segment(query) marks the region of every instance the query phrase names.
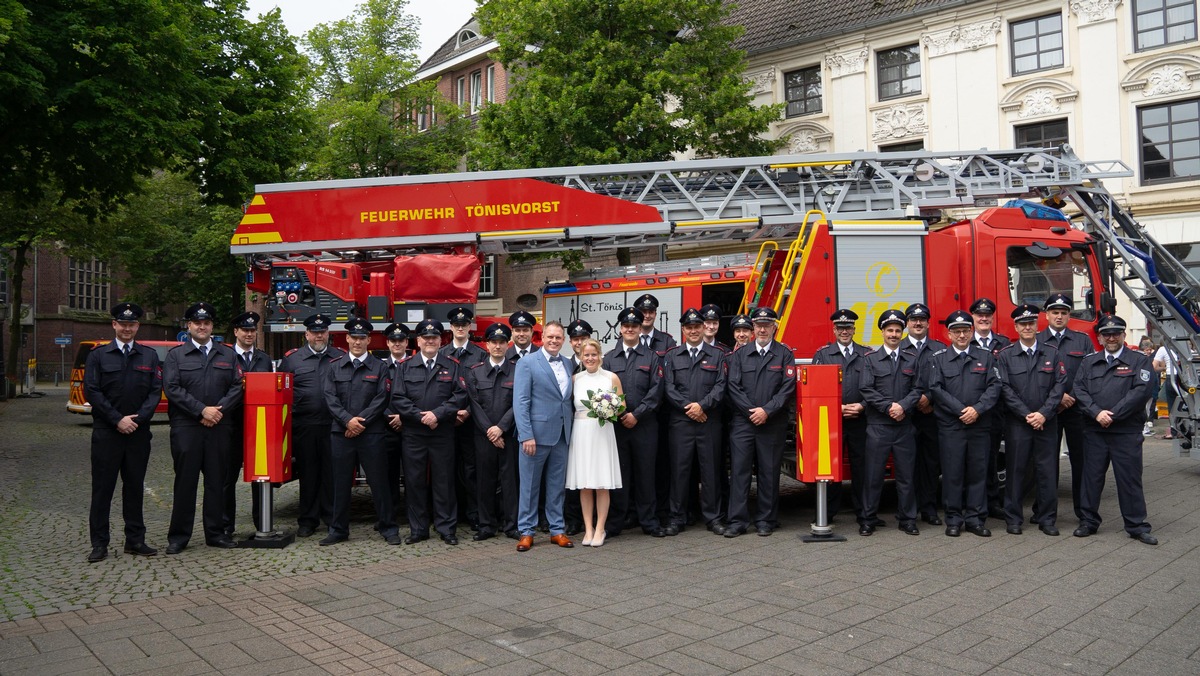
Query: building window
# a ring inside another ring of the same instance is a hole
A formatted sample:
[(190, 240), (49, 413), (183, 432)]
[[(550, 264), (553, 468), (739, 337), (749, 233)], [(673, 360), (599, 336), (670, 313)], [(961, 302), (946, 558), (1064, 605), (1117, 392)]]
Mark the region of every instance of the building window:
[(69, 282), (68, 287), (69, 307), (76, 310), (109, 311), (109, 288), (107, 264), (95, 259), (84, 259), (70, 258), (68, 262), (69, 270)]
[(923, 141), (913, 141), (888, 145), (883, 145), (879, 146), (879, 152), (920, 152), (925, 150)]
[(482, 106), (482, 72), (476, 71), (470, 75), (471, 81), (471, 101), (470, 114), (477, 114)]
[(1010, 25), (1012, 56), (1012, 71), (1014, 75), (1060, 67), (1064, 65), (1064, 52), (1062, 22), (1061, 14), (1055, 14), (1014, 22)]
[(879, 100), (886, 100), (921, 93), (921, 69), (919, 44), (877, 52), (877, 69)]
[(489, 65), (486, 70), (487, 101), (493, 104), (496, 100), (495, 79), (495, 65)]
[(819, 66), (814, 66), (785, 74), (786, 117), (790, 117), (822, 112), (822, 86), (821, 75)]
[(1024, 125), (1015, 127), (1015, 144), (1017, 148), (1052, 148), (1060, 146), (1069, 142), (1068, 135), (1068, 124), (1066, 119), (1061, 119), (1040, 123)]
[(1132, 4), (1134, 23), (1136, 50), (1141, 51), (1197, 40), (1196, 8), (1195, 0), (1134, 0)]
[(1167, 182), (1200, 179), (1200, 98), (1138, 108), (1138, 116), (1141, 140), (1140, 160), (1143, 183)]
[(475, 32), (469, 29), (464, 29), (458, 34), (457, 39), (456, 48), (460, 47), (465, 44), (478, 39), (479, 35)]
[(465, 105), (466, 101), (466, 81), (465, 77), (458, 77), (456, 83), (456, 96), (455, 101), (457, 105), (461, 107)]
[(479, 297), (495, 297), (497, 286), (496, 271), (496, 261), (494, 255), (487, 255), (482, 268), (480, 278)]
[(426, 131), (429, 127), (429, 108), (426, 106), (421, 106), (417, 112), (417, 126), (420, 131)]

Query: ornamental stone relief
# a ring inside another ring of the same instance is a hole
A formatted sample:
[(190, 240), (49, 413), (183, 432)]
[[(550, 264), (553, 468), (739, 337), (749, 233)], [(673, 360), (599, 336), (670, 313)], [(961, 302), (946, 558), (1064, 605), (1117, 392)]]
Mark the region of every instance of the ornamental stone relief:
[(867, 47), (859, 50), (830, 55), (825, 60), (831, 78), (836, 78), (851, 74), (864, 72), (869, 53)]
[(1038, 88), (1028, 92), (1023, 98), (1021, 104), (1021, 109), (1018, 115), (1021, 118), (1035, 117), (1059, 112), (1062, 108), (1053, 90), (1046, 88)]
[(973, 51), (983, 47), (996, 44), (996, 37), (1001, 30), (1002, 22), (998, 17), (991, 20), (972, 24), (956, 26), (950, 29), (926, 34), (922, 38), (922, 42), (930, 52), (931, 56), (939, 56), (968, 51)]
[(1142, 92), (1144, 97), (1159, 96), (1179, 92), (1190, 91), (1192, 87), (1192, 82), (1184, 68), (1179, 65), (1165, 65), (1150, 72), (1147, 78), (1147, 83)]
[(764, 70), (744, 74), (744, 80), (750, 84), (750, 94), (755, 95), (767, 93), (771, 92), (776, 78), (775, 68), (771, 68)]
[(1116, 7), (1121, 4), (1122, 0), (1073, 0), (1070, 4), (1070, 8), (1079, 17), (1081, 24), (1096, 23), (1116, 19)]
[(877, 142), (882, 142), (909, 137), (922, 135), (928, 132), (926, 108), (924, 102), (914, 104), (903, 104), (872, 112), (873, 124), (872, 139)]

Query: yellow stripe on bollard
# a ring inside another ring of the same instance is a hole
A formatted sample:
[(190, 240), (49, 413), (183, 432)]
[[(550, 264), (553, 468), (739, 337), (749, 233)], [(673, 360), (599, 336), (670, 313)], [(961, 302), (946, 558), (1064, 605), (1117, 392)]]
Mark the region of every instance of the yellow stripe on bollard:
[(831, 462), (829, 438), (829, 407), (825, 406), (821, 406), (819, 410), (819, 432), (818, 437), (819, 441), (818, 460), (818, 474), (822, 476), (828, 476), (831, 472)]
[(257, 408), (255, 440), (255, 457), (254, 472), (255, 476), (264, 476), (268, 475), (268, 460), (266, 454), (267, 445), (266, 434), (266, 406), (260, 406)]

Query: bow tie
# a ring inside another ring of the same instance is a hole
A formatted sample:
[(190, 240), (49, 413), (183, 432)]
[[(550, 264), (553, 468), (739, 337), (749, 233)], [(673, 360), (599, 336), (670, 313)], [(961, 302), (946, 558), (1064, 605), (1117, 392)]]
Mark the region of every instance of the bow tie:
[(548, 361), (552, 363), (561, 363), (563, 359), (559, 356), (553, 356), (555, 357), (550, 357), (549, 356)]

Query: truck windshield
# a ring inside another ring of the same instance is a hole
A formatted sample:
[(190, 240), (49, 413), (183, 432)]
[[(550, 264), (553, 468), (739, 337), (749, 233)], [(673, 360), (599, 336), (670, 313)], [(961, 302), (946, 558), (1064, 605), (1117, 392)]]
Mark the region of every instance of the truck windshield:
[(1014, 305), (1028, 303), (1042, 307), (1049, 296), (1055, 293), (1063, 293), (1072, 299), (1073, 307), (1071, 314), (1073, 318), (1090, 321), (1096, 319), (1091, 285), (1092, 275), (1088, 259), (1083, 252), (1068, 250), (1053, 258), (1034, 256), (1024, 247), (1014, 246), (1007, 249), (1007, 262), (1011, 300)]

